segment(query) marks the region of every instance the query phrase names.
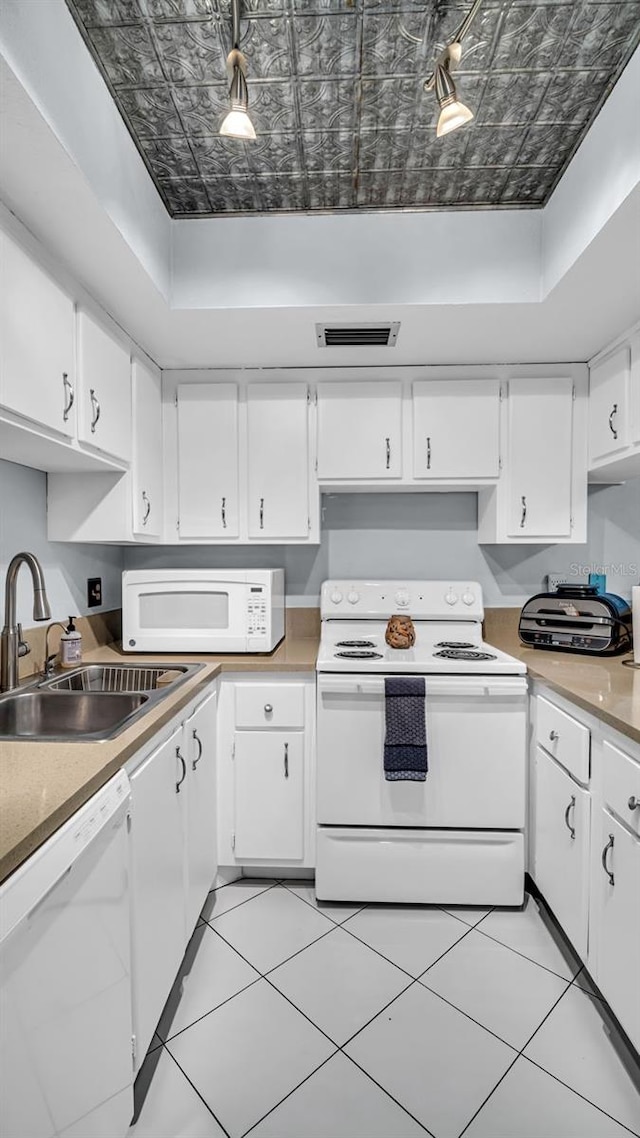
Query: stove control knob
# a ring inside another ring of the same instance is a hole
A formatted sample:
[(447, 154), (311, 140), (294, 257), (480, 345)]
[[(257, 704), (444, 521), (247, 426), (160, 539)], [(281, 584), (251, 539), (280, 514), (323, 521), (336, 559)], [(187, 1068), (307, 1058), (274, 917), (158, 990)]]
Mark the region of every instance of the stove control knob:
[(405, 607), (409, 604), (410, 600), (410, 596), (409, 592), (405, 589), (399, 589), (395, 594), (395, 600), (396, 604), (400, 607)]
[(471, 592), (468, 589), (463, 595), (462, 599), (464, 604), (470, 607), (475, 601), (475, 595)]
[(448, 605), (452, 606), (456, 604), (458, 600), (458, 595), (450, 588), (445, 597), (445, 601)]
[(338, 589), (334, 589), (331, 594), (330, 598), (333, 604), (339, 604), (343, 599), (343, 595)]
[(359, 592), (352, 590), (348, 593), (347, 599), (350, 604), (353, 605), (357, 604), (360, 598)]

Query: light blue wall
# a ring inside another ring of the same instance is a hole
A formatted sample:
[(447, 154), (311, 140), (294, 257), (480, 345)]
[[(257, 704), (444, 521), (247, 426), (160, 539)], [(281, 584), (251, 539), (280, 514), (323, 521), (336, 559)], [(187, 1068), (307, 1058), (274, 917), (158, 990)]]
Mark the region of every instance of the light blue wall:
[[(15, 553), (24, 550), (34, 553), (42, 564), (53, 620), (73, 614), (82, 615), (87, 612), (87, 577), (101, 576), (103, 584), (103, 606), (89, 610), (93, 613), (121, 606), (121, 575), (123, 564), (123, 551), (118, 547), (57, 543), (48, 541), (46, 530), (46, 475), (34, 469), (0, 460), (0, 583), (3, 587), (8, 563)], [(33, 627), (33, 604), (30, 573), (23, 566), (18, 577), (18, 619), (27, 627)]]
[(565, 573), (571, 580), (607, 565), (608, 589), (629, 599), (631, 586), (640, 581), (640, 480), (620, 486), (592, 488), (589, 493), (589, 543), (577, 546), (478, 546), (476, 494), (329, 494), (323, 498), (322, 540), (319, 547), (179, 547), (132, 548), (125, 551), (126, 568), (175, 567), (285, 567), (289, 604), (314, 605), (317, 601), (321, 582), (328, 577), (397, 577), (470, 579), (481, 581), (487, 606), (520, 606), (528, 596), (546, 587), (544, 579), (548, 572)]

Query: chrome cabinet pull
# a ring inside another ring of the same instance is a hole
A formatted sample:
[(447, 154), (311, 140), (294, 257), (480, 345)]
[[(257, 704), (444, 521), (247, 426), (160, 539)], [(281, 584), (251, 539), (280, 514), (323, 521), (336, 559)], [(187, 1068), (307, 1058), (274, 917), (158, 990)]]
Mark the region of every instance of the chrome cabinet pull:
[(617, 403), (614, 403), (608, 419), (610, 429), (613, 435), (614, 440), (617, 440), (618, 436), (617, 430), (613, 424), (613, 418), (617, 415), (618, 411), (618, 407)]
[(181, 764), (182, 772), (181, 776), (176, 783), (176, 793), (180, 793), (180, 788), (186, 776), (187, 770), (185, 761), (182, 755), (181, 756), (180, 748), (176, 746), (176, 756), (179, 760)]
[(264, 498), (260, 498), (259, 515), (259, 525), (260, 529), (264, 529)]
[(426, 441), (427, 447), (427, 459), (426, 466), (429, 471), (431, 468), (431, 438), (427, 437)]
[(202, 757), (203, 751), (203, 745), (201, 740), (197, 733), (197, 729), (193, 729), (192, 733), (192, 737), (197, 743), (199, 748), (197, 757), (192, 761), (192, 770), (195, 771), (198, 763)]
[(289, 757), (288, 753), (289, 745), (286, 741), (284, 744), (284, 775), (285, 779), (289, 779)]
[(142, 524), (146, 525), (148, 521), (151, 509), (151, 503), (149, 498), (147, 495), (145, 489), (142, 492), (142, 500), (145, 505), (145, 511), (142, 520)]
[(631, 796), (628, 801), (628, 806), (629, 810), (634, 811), (637, 809), (640, 809), (640, 797)]
[(388, 436), (385, 440), (386, 454), (386, 470), (390, 469), (391, 457), (391, 450), (390, 439)]
[[(576, 799), (575, 795), (572, 795), (570, 802), (565, 810), (564, 817), (565, 824), (570, 832), (571, 840), (575, 840), (576, 831), (569, 821), (569, 815), (572, 809), (575, 811)], [(575, 812), (574, 814), (574, 822), (575, 820)]]
[(551, 730), (549, 734), (549, 739), (552, 743), (553, 742), (557, 741), (559, 738), (559, 734), (556, 730)]
[(227, 528), (226, 511), (226, 497), (222, 497), (221, 502), (221, 519), (223, 528)]
[(65, 403), (63, 411), (63, 421), (67, 423), (70, 412), (74, 404), (75, 394), (73, 386), (68, 377), (68, 373), (62, 373), (63, 386), (65, 397)]
[(91, 424), (91, 432), (95, 434), (96, 427), (99, 420), (101, 411), (100, 404), (95, 394), (95, 390), (91, 387), (90, 392), (90, 397), (92, 405), (93, 414)]
[(264, 710), (265, 714), (270, 715), (273, 711), (273, 706), (269, 703), (268, 703), (264, 705)]
[(603, 868), (609, 879), (610, 886), (614, 886), (614, 874), (608, 869), (607, 862), (607, 857), (608, 851), (614, 847), (614, 835), (609, 833), (609, 839), (602, 852), (601, 859)]
[(527, 510), (526, 497), (522, 495), (521, 500), (522, 511), (521, 513), (520, 528), (524, 528), (526, 520), (527, 514)]

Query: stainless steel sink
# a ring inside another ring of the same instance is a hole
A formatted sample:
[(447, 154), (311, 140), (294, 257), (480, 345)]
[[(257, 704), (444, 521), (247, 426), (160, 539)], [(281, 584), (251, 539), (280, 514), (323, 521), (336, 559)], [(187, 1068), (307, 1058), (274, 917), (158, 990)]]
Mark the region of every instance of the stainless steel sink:
[(0, 737), (7, 739), (31, 739), (64, 741), (83, 740), (100, 740), (110, 738), (127, 725), (130, 719), (148, 703), (149, 697), (142, 694), (60, 693), (39, 690), (13, 693), (0, 698)]
[[(118, 693), (129, 692), (137, 693), (158, 691), (158, 681), (164, 689), (173, 688), (189, 676), (194, 670), (194, 666), (184, 665), (173, 665), (169, 667), (149, 666), (149, 667), (130, 664), (112, 664), (104, 665), (97, 664), (82, 666), (66, 674), (44, 682), (40, 687), (53, 691), (80, 691)], [(165, 685), (161, 679), (174, 671), (181, 674)]]

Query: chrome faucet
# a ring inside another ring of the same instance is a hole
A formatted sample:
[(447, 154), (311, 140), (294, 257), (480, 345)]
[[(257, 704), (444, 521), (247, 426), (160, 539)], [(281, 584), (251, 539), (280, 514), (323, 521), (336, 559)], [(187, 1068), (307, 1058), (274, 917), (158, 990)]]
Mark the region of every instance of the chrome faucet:
[(32, 576), (34, 599), (33, 618), (39, 621), (49, 620), (51, 615), (41, 566), (34, 554), (27, 552), (20, 552), (11, 560), (7, 571), (5, 593), (5, 622), (0, 637), (0, 691), (12, 691), (18, 684), (18, 660), (30, 652), (29, 645), (22, 639), (22, 626), (16, 620), (16, 599), (18, 570), (24, 562), (29, 568)]

